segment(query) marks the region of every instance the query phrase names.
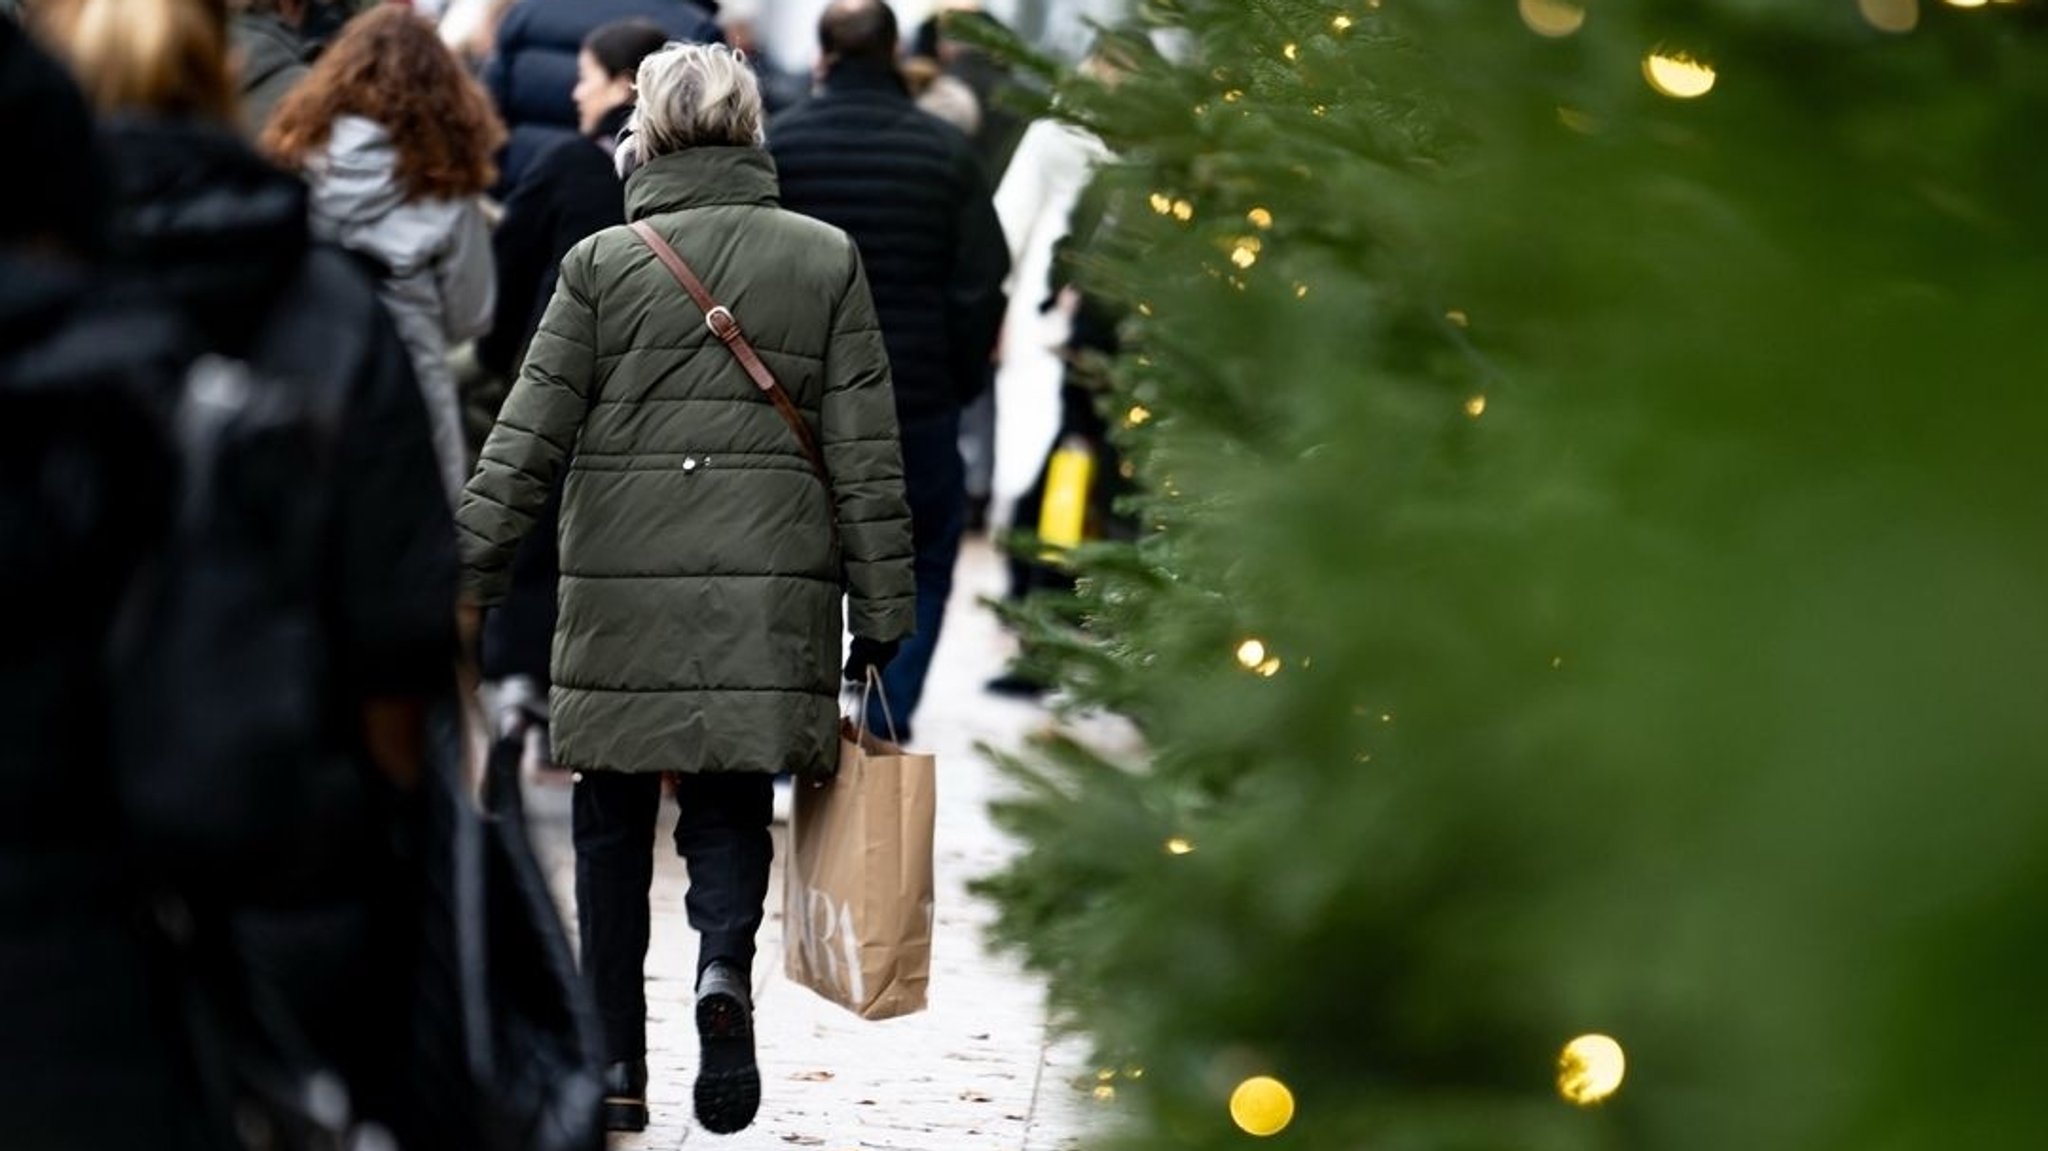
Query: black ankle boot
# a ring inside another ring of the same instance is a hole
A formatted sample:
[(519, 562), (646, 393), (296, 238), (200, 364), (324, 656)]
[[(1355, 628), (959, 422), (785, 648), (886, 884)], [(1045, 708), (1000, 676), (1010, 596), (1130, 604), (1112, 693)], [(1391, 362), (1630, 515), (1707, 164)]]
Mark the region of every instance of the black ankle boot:
[(701, 1056), (694, 1092), (695, 1112), (702, 1127), (717, 1135), (733, 1134), (751, 1125), (759, 1109), (761, 1086), (753, 1039), (751, 995), (746, 973), (722, 962), (713, 962), (699, 978), (696, 1013)]
[(646, 1093), (648, 1074), (645, 1059), (612, 1063), (606, 1067), (604, 1079), (604, 1123), (607, 1131), (637, 1132), (646, 1130), (649, 1120)]

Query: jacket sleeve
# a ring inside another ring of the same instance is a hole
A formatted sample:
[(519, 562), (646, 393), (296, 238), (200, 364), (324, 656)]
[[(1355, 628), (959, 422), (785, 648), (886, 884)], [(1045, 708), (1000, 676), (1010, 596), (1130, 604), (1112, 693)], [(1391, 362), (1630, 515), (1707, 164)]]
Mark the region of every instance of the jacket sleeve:
[(489, 228), (479, 205), (473, 201), (461, 205), (450, 244), (436, 268), (437, 284), (442, 303), (444, 335), (452, 346), (483, 336), (490, 328), (497, 296)]
[(564, 261), (555, 291), (531, 344), (525, 364), (484, 447), (478, 467), (467, 486), (457, 515), (465, 596), (485, 607), (502, 600), (509, 587), (513, 559), (522, 540), (534, 525), (578, 437), (586, 416), (596, 368), (596, 322), (589, 289), (592, 277), (590, 242), (576, 247)]
[(972, 402), (986, 387), (991, 377), (990, 361), (1008, 302), (1003, 288), (1010, 269), (1009, 246), (978, 161), (964, 149), (958, 156), (965, 193), (955, 228), (955, 260), (948, 296), (948, 333), (956, 395), (962, 404)]
[(912, 566), (912, 534), (890, 369), (872, 299), (856, 247), (847, 241), (848, 278), (834, 309), (824, 368), (825, 387), (821, 405), (821, 441), (830, 474), (842, 539), (849, 597), (848, 627), (855, 636), (884, 642), (908, 636), (914, 628), (916, 595)]

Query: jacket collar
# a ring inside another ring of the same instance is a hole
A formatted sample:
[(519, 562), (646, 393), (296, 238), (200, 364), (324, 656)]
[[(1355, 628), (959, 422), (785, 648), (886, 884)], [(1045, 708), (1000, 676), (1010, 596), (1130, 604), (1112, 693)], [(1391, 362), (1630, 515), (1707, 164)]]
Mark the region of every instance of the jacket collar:
[(899, 72), (892, 64), (860, 59), (843, 59), (832, 64), (824, 79), (823, 89), (825, 95), (863, 94), (887, 96), (908, 103), (910, 99), (908, 88)]
[(773, 207), (779, 204), (776, 168), (765, 150), (757, 147), (720, 146), (691, 148), (657, 157), (633, 173), (626, 183), (626, 204), (629, 223), (655, 215), (717, 205), (753, 205)]
[(609, 154), (614, 151), (619, 135), (630, 123), (634, 110), (633, 104), (629, 102), (612, 109), (603, 115), (592, 137)]

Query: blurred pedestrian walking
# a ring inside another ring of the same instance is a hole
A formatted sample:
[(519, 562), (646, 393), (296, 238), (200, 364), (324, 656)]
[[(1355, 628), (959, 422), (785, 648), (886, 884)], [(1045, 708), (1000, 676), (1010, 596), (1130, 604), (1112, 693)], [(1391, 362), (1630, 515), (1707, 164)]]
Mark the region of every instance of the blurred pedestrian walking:
[(498, 24), (495, 53), (485, 66), (484, 78), (493, 100), (510, 128), (510, 139), (502, 158), (503, 173), (495, 191), (499, 198), (508, 198), (524, 180), (533, 163), (554, 144), (578, 137), (578, 110), (572, 96), (579, 79), (578, 60), (587, 37), (599, 27), (631, 19), (645, 20), (663, 29), (671, 40), (695, 43), (719, 43), (724, 36), (715, 19), (718, 3), (695, 0), (516, 0)]
[(561, 260), (577, 242), (606, 228), (624, 224), (623, 195), (614, 157), (618, 138), (632, 115), (637, 72), (642, 61), (670, 40), (660, 26), (635, 18), (601, 26), (586, 38), (577, 59), (578, 78), (573, 92), (579, 136), (554, 142), (537, 157), (526, 178), (506, 201), (492, 240), (498, 280), (496, 313), (490, 334), (479, 342), (478, 355), (483, 366), (501, 375), (512, 376), (553, 292)]
[[(303, 183), (263, 162), (239, 137), (225, 7), (215, 0), (47, 0), (38, 15), (104, 116), (101, 151), (116, 165), (112, 260), (176, 309), (198, 351), (239, 361), (271, 410), (303, 410), (322, 451), (269, 452), (259, 474), (227, 478), (253, 489), (187, 493), (186, 507), (243, 500), (280, 511), (292, 530), (267, 543), (243, 540), (252, 563), (306, 561), (287, 585), (247, 586), (220, 580), (195, 584), (220, 632), (241, 628), (259, 665), (288, 672), (270, 683), (226, 684), (194, 667), (173, 682), (152, 681), (158, 709), (184, 727), (162, 733), (165, 766), (185, 762), (181, 737), (233, 731), (249, 716), (305, 717), (305, 723), (262, 733), (263, 749), (302, 767), (273, 791), (293, 806), (257, 816), (292, 841), (229, 884), (213, 874), (187, 882), (172, 866), (154, 880), (179, 883), (179, 897), (232, 942), (232, 974), (209, 972), (280, 1006), (276, 1021), (315, 1063), (339, 1072), (363, 1113), (405, 1130), (403, 1069), (390, 1054), (409, 1045), (407, 978), (417, 913), (412, 903), (417, 782), (428, 758), (426, 714), (449, 693), (455, 571), (452, 533), (426, 417), (405, 347), (363, 272), (349, 256), (311, 241)], [(210, 653), (224, 638), (192, 617), (178, 634)], [(168, 778), (160, 786), (171, 795), (206, 782)], [(180, 398), (169, 388), (156, 400), (167, 409)], [(285, 556), (304, 539), (313, 554)], [(247, 748), (228, 747), (224, 767)], [(157, 468), (158, 484), (179, 473)]]
[[(1034, 532), (1038, 524), (1014, 520), (1013, 505), (1034, 487), (1065, 423), (1061, 395), (1076, 318), (1076, 298), (1062, 298), (1060, 287), (1072, 282), (1071, 270), (1056, 268), (1056, 261), (1072, 235), (1077, 209), (1096, 171), (1113, 157), (1104, 143), (1090, 131), (1051, 117), (1034, 121), (1025, 132), (1014, 159), (994, 196), (1013, 262), (1013, 281), (1004, 327), (1003, 351), (995, 379), (997, 434), (992, 492), (998, 525)], [(1083, 75), (1099, 83), (1114, 84), (1121, 73), (1114, 46), (1107, 42), (1096, 47), (1080, 68)], [(1099, 206), (1089, 214), (1092, 221), (1102, 216)]]
[(451, 504), (459, 494), (470, 464), (448, 349), (488, 331), (496, 298), (488, 228), (479, 199), (495, 178), (492, 157), (505, 132), (484, 93), (426, 21), (403, 7), (384, 5), (349, 22), (301, 84), (281, 103), (262, 141), (272, 156), (306, 177), (310, 187), (313, 234), (353, 252), (377, 273), (382, 294), (409, 349), (434, 430), (434, 443)]
[[(916, 108), (896, 67), (899, 29), (894, 12), (879, 0), (835, 0), (819, 23), (825, 70), (822, 90), (811, 101), (773, 122), (769, 145), (781, 175), (785, 204), (850, 233), (872, 273), (875, 301), (894, 377), (908, 493), (914, 521), (918, 610), (916, 633), (884, 676), (897, 730), (906, 739), (940, 635), (966, 518), (965, 471), (959, 447), (961, 410), (989, 385), (991, 356), (1003, 313), (1008, 254), (986, 177), (965, 135)], [(877, 698), (869, 721), (875, 731), (893, 730)]]
[[(1001, 188), (1026, 128), (1024, 117), (1013, 105), (1028, 95), (1008, 63), (962, 34), (974, 29), (989, 35), (1003, 35), (1009, 31), (975, 0), (947, 0), (915, 30), (906, 67), (906, 76), (919, 69), (931, 77), (919, 105), (960, 128), (968, 135), (992, 187)], [(997, 454), (998, 393), (992, 385), (963, 409), (961, 447), (966, 473), (969, 533), (980, 533), (990, 528)], [(964, 120), (959, 109), (972, 110)], [(1018, 256), (1012, 244), (1012, 264)]]
[[(583, 966), (595, 987), (610, 1055), (608, 1122), (635, 1131), (647, 1123), (645, 960), (654, 833), (663, 773), (677, 773), (678, 849), (689, 863), (688, 917), (699, 934), (697, 1023), (703, 1050), (694, 1095), (699, 1122), (723, 1134), (752, 1123), (761, 1093), (752, 1040), (751, 973), (771, 865), (772, 776), (830, 771), (836, 762), (843, 597), (856, 641), (849, 677), (885, 665), (914, 620), (911, 544), (888, 363), (858, 252), (844, 233), (779, 209), (774, 166), (760, 146), (762, 110), (756, 77), (724, 46), (672, 46), (642, 63), (633, 134), (621, 150), (631, 230), (609, 229), (579, 244), (563, 263), (560, 281), (459, 513), (468, 593), (485, 606), (504, 595), (514, 552), (564, 469), (561, 606), (552, 706), (557, 762), (580, 770), (573, 800)], [(715, 304), (702, 307), (670, 268), (685, 261)]]
[(192, 1151), (207, 1145), (171, 1004), (144, 924), (124, 830), (114, 813), (112, 764), (105, 735), (108, 687), (103, 662), (128, 583), (150, 550), (167, 514), (163, 451), (144, 402), (150, 392), (172, 386), (184, 356), (178, 326), (163, 315), (113, 298), (95, 265), (104, 254), (107, 189), (84, 101), (56, 64), (37, 51), (14, 21), (0, 16), (0, 146), (8, 155), (36, 157), (35, 178), (8, 182), (0, 193), (0, 413), (10, 441), (0, 460), (0, 596), (18, 609), (0, 652), (0, 699), (5, 699), (9, 733), (0, 745), (0, 1056), (0, 1145), (16, 1151), (120, 1151), (143, 1146)]

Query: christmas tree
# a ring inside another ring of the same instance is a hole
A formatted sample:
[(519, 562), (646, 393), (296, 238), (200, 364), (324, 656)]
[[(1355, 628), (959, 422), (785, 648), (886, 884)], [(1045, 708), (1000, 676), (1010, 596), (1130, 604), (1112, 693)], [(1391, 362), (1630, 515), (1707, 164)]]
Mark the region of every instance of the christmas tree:
[(2048, 769), (2048, 453), (2048, 326), (2038, 316), (2048, 275), (2048, 24), (2038, 3), (1493, 0), (1153, 0), (1120, 84), (1068, 83), (1058, 105), (1121, 155), (1102, 179), (1108, 221), (1082, 257), (1085, 284), (1131, 309), (1111, 403), (1134, 474), (1141, 539), (1077, 551), (1079, 630), (1041, 630), (1072, 701), (1129, 715), (1145, 738), (1136, 757), (1055, 737), (1016, 756), (1020, 795), (1000, 812), (1030, 850), (985, 886), (1002, 908), (1000, 936), (1050, 976), (1057, 1005), (1098, 1044), (1114, 1147), (1413, 1149), (1653, 1148), (1749, 1151), (2033, 1146), (2048, 1115)]

